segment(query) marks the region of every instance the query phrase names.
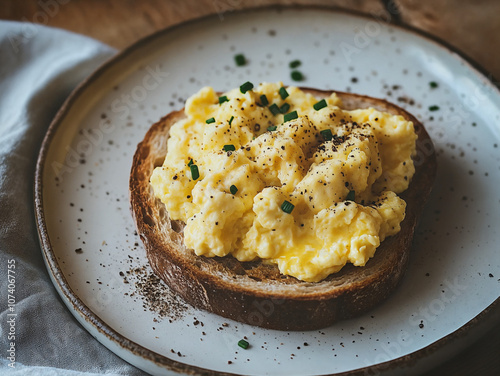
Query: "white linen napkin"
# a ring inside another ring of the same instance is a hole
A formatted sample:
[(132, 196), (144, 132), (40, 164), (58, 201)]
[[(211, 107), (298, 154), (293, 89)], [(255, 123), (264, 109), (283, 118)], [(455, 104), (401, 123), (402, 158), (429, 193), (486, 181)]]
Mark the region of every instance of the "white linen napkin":
[(33, 183), (36, 160), (43, 137), (53, 117), (72, 89), (104, 61), (114, 54), (115, 50), (94, 40), (68, 32), (29, 23), (0, 21), (0, 313), (0, 374), (15, 375), (144, 375), (144, 373), (119, 358), (98, 342), (78, 324), (59, 297), (50, 280), (42, 258), (34, 217), (33, 204)]

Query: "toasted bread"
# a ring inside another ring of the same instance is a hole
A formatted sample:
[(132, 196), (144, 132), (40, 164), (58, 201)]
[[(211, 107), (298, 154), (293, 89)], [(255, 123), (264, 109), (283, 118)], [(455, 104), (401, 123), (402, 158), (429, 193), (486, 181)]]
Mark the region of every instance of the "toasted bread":
[[(413, 116), (404, 110), (384, 100), (349, 93), (335, 92), (342, 101), (344, 109), (373, 108), (403, 117), (413, 122), (418, 137), (417, 154), (414, 159), (416, 170), (409, 187), (401, 196), (407, 203), (406, 215), (399, 233), (385, 239), (365, 266), (358, 267), (348, 264), (340, 271), (319, 282), (306, 282), (280, 274), (276, 265), (258, 261), (240, 262), (230, 255), (225, 257), (211, 257), (198, 256), (184, 245), (183, 238), (184, 223), (170, 219), (163, 203), (155, 197), (149, 181), (154, 168), (162, 165), (167, 151), (167, 143), (170, 127), (185, 115), (183, 111), (172, 112), (151, 127), (138, 147), (133, 159), (130, 180), (131, 208), (152, 269), (173, 290), (193, 306), (215, 313), (221, 316), (257, 326), (281, 330), (311, 330), (328, 326), (341, 319), (350, 318), (365, 312), (387, 298), (399, 283), (407, 267), (414, 231), (424, 203), (430, 194), (436, 174), (436, 158), (431, 139), (421, 123)], [(303, 88), (318, 98), (327, 97), (331, 92)]]

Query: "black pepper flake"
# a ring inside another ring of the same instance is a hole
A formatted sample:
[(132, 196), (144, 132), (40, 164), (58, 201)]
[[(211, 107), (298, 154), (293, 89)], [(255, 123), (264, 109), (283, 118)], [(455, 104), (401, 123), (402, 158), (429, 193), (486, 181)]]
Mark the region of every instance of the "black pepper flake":
[[(187, 304), (167, 287), (160, 278), (157, 277), (154, 273), (150, 273), (145, 266), (143, 266), (127, 271), (129, 278), (135, 282), (135, 285), (138, 296), (143, 300), (143, 305), (145, 310), (150, 310), (156, 313), (160, 318), (164, 318), (168, 317), (170, 322), (184, 317), (189, 308)], [(173, 349), (171, 353), (175, 353)]]

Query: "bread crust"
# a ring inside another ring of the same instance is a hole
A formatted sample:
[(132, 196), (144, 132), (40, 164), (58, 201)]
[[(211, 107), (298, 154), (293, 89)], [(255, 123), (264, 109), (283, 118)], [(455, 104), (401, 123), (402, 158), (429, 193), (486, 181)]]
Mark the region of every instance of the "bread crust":
[[(138, 145), (133, 161), (129, 183), (131, 208), (139, 234), (144, 244), (150, 264), (154, 272), (173, 290), (191, 305), (231, 319), (257, 326), (281, 330), (312, 330), (329, 326), (341, 319), (350, 318), (365, 312), (386, 299), (399, 283), (407, 267), (415, 227), (433, 186), (437, 165), (433, 143), (423, 125), (413, 116), (401, 108), (387, 101), (366, 96), (341, 92), (335, 92), (342, 101), (344, 109), (352, 109), (373, 107), (378, 110), (401, 116), (413, 122), (417, 136), (417, 153), (414, 160), (416, 170), (409, 187), (401, 196), (407, 203), (406, 216), (401, 225), (401, 231), (396, 235), (386, 238), (378, 248), (373, 258), (363, 267), (354, 267), (349, 263), (340, 271), (319, 282), (304, 282), (288, 276), (281, 275), (276, 265), (266, 264), (260, 261), (240, 262), (231, 256), (210, 258), (196, 255), (183, 244), (183, 233), (184, 223), (170, 219), (163, 203), (154, 196), (149, 180), (154, 168), (162, 165), (167, 149), (167, 140), (170, 127), (185, 116), (183, 110), (170, 113), (152, 126)], [(301, 88), (319, 98), (330, 96), (331, 92), (307, 88)]]

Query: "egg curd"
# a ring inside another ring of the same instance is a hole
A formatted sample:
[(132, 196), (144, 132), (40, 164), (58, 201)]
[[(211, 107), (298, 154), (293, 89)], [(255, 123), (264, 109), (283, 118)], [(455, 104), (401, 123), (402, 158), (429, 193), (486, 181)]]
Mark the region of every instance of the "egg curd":
[(185, 118), (171, 127), (168, 150), (163, 166), (155, 168), (150, 181), (156, 196), (165, 204), (171, 219), (185, 221), (184, 244), (198, 255), (223, 257), (230, 254), (242, 262), (259, 258), (277, 265), (281, 273), (312, 282), (319, 281), (338, 271), (348, 262), (361, 267), (373, 256), (377, 248), (386, 237), (396, 234), (405, 216), (406, 202), (396, 195), (407, 189), (414, 172), (413, 157), (416, 137), (412, 121), (373, 109), (343, 110), (341, 101), (334, 93), (322, 100), (295, 87), (285, 87), (280, 83), (264, 83), (255, 88), (249, 82), (220, 96), (210, 87), (203, 88), (186, 101)]

